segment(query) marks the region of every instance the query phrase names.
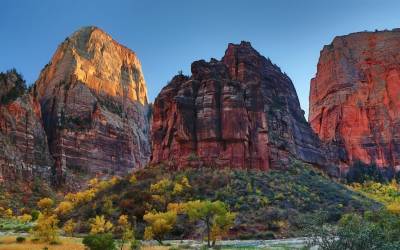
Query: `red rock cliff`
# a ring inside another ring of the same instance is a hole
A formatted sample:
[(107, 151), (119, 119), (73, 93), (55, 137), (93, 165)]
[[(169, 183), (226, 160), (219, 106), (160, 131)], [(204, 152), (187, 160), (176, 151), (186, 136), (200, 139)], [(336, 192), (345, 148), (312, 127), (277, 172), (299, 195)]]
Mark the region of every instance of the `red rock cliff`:
[(345, 147), (346, 155), (342, 158), (343, 166), (349, 165), (358, 160), (368, 163), (374, 162), (379, 166), (399, 167), (400, 161), (400, 30), (372, 32), (361, 32), (335, 38), (331, 44), (324, 47), (321, 53), (316, 76), (311, 81), (309, 120), (313, 129), (323, 141)]
[(290, 157), (321, 165), (326, 164), (318, 139), (309, 126), (304, 117), (304, 113), (300, 108), (298, 98), (291, 80), (275, 65), (252, 48), (249, 42), (243, 42), (239, 45), (230, 44), (224, 56), (220, 61), (213, 59), (209, 62), (201, 61), (194, 62), (191, 68), (192, 76), (188, 77), (181, 75), (175, 76), (156, 98), (153, 109), (152, 140), (153, 149), (151, 162), (155, 164), (162, 162), (180, 167), (191, 165), (228, 166), (235, 168), (243, 168), (267, 170), (272, 167), (287, 167)]
[(69, 172), (87, 173), (91, 175), (113, 174), (123, 174), (136, 167), (140, 167), (147, 163), (150, 154), (149, 131), (149, 124), (147, 116), (147, 100), (146, 87), (139, 60), (134, 52), (119, 44), (103, 31), (94, 27), (84, 27), (65, 40), (58, 48), (49, 64), (42, 71), (35, 85), (35, 90), (39, 98), (42, 110), (46, 132), (48, 136), (50, 151), (55, 160), (55, 168), (56, 178), (58, 182), (65, 180)]
[(10, 71), (6, 73), (0, 73), (0, 183), (5, 182), (9, 184), (15, 184), (16, 180), (32, 181), (36, 177), (47, 180), (48, 181), (51, 174), (51, 169), (53, 162), (48, 149), (46, 135), (42, 124), (41, 117), (40, 106), (38, 102), (30, 93), (26, 93), (23, 80), (19, 74), (15, 71)]

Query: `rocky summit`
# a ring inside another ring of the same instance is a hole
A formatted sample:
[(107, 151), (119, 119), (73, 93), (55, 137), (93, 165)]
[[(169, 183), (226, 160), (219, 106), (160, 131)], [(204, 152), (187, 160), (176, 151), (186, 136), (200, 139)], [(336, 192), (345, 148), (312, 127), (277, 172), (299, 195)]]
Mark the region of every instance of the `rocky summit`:
[(326, 166), (326, 158), (319, 140), (305, 119), (294, 87), (289, 77), (268, 59), (259, 54), (248, 41), (238, 44), (230, 44), (221, 60), (211, 59), (210, 63), (203, 60), (194, 62), (191, 67), (192, 76), (188, 77), (181, 74), (175, 76), (167, 86), (163, 88), (155, 101), (153, 110), (152, 141), (153, 150), (151, 164), (165, 163), (182, 168), (188, 166), (226, 166), (234, 168), (241, 168), (267, 170), (271, 168), (284, 168), (291, 159), (297, 159), (322, 166)]
[(147, 163), (150, 153), (148, 112), (146, 86), (139, 60), (134, 52), (113, 40), (108, 34), (96, 27), (84, 27), (70, 36), (60, 45), (50, 61), (42, 71), (34, 87), (34, 92), (37, 96), (41, 106), (44, 125), (48, 140), (50, 152), (55, 161), (54, 170), (56, 183), (61, 183), (68, 179), (68, 173), (86, 173), (91, 176), (112, 175), (117, 175), (126, 173), (134, 168), (140, 167)]
[(330, 45), (325, 46), (321, 52), (316, 76), (311, 80), (309, 120), (313, 129), (324, 142), (345, 148), (345, 154), (341, 158), (343, 168), (359, 160), (368, 164), (373, 163), (381, 167), (392, 167), (399, 170), (400, 164), (400, 44), (400, 29), (390, 31), (366, 32), (355, 33), (344, 36), (336, 37)]
[(14, 70), (4, 73), (0, 73), (0, 183), (11, 184), (18, 179), (23, 179), (27, 181), (33, 181), (35, 177), (48, 180), (50, 176), (50, 172), (53, 162), (48, 148), (46, 135), (41, 120), (41, 112), (39, 103), (30, 93), (26, 93), (26, 88), (25, 83), (20, 75)]

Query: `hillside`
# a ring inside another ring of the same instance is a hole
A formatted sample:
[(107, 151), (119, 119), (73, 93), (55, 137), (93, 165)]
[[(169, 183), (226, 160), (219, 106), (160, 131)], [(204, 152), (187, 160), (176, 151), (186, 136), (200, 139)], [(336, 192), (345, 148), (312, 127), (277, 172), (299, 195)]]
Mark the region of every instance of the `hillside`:
[[(219, 200), (228, 204), (231, 211), (236, 212), (237, 216), (233, 227), (229, 231), (228, 238), (237, 238), (242, 239), (253, 238), (267, 239), (302, 235), (302, 228), (309, 219), (318, 214), (325, 213), (328, 223), (333, 223), (340, 219), (342, 214), (354, 211), (358, 213), (380, 207), (380, 205), (336, 182), (331, 180), (322, 173), (309, 166), (296, 162), (289, 171), (273, 170), (268, 172), (254, 171), (204, 168), (196, 169), (192, 168), (172, 172), (163, 166), (151, 167), (137, 171), (134, 176), (94, 185), (86, 194), (95, 193), (89, 200), (75, 203), (74, 209), (61, 217), (63, 222), (72, 218), (78, 222), (77, 232), (87, 232), (89, 228), (88, 220), (102, 214), (109, 220), (115, 222), (121, 214), (127, 214), (132, 223), (136, 225), (137, 237), (142, 238), (145, 224), (143, 220), (144, 212), (154, 210), (163, 211), (168, 203), (174, 203), (192, 200)], [(160, 195), (151, 191), (151, 185), (167, 180), (177, 184), (183, 177), (187, 177), (190, 187), (178, 194)], [(202, 231), (195, 225), (188, 222), (187, 218), (182, 216), (168, 238), (198, 238)], [(85, 196), (84, 192), (77, 196)]]

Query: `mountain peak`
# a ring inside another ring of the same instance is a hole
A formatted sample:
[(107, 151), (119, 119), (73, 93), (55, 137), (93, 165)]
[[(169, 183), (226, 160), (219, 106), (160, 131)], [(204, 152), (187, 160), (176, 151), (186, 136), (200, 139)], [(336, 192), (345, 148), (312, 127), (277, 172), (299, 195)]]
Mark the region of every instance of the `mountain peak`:
[(135, 53), (131, 50), (113, 40), (111, 36), (99, 28), (92, 26), (88, 26), (80, 29), (75, 32), (64, 41), (58, 48), (51, 61), (41, 74), (39, 78), (39, 91), (45, 92), (49, 91), (48, 85), (53, 85), (63, 81), (68, 82), (71, 77), (81, 82), (97, 93), (120, 100), (125, 98), (131, 101), (137, 101), (143, 104), (147, 104), (147, 92), (145, 82), (141, 68), (141, 64)]

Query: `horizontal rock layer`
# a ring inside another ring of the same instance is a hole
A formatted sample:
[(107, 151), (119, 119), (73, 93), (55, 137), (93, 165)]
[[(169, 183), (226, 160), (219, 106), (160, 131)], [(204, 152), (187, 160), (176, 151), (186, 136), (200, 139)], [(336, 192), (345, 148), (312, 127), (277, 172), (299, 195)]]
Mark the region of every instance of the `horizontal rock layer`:
[(20, 179), (27, 181), (31, 181), (37, 177), (48, 181), (51, 174), (51, 169), (53, 162), (48, 149), (46, 135), (42, 124), (40, 106), (37, 100), (29, 93), (25, 93), (25, 85), (20, 75), (14, 71), (10, 71), (6, 73), (0, 73), (0, 98), (2, 101), (0, 104), (0, 182), (6, 182), (6, 184), (13, 184), (15, 180)]
[(229, 166), (235, 168), (243, 168), (267, 170), (272, 167), (281, 168), (287, 166), (290, 158), (295, 158), (323, 166), (327, 166), (326, 157), (322, 150), (322, 145), (304, 118), (304, 113), (300, 107), (297, 95), (291, 80), (277, 66), (254, 50), (248, 42), (243, 42), (239, 45), (229, 44), (224, 56), (220, 61), (213, 59), (209, 62), (201, 61), (194, 62), (191, 68), (192, 76), (177, 75), (172, 80), (161, 92), (155, 100), (153, 111), (152, 138), (153, 149), (151, 163), (156, 164), (161, 162), (182, 167), (194, 165)]

